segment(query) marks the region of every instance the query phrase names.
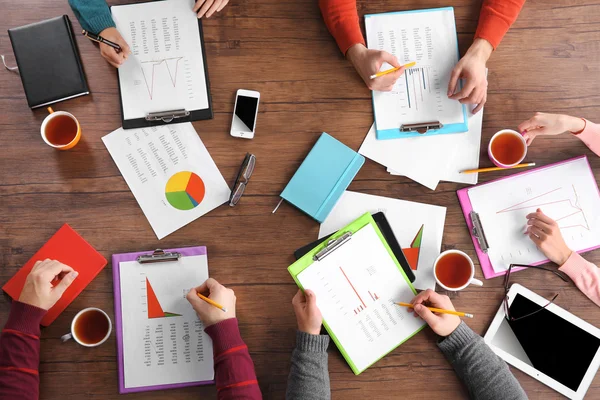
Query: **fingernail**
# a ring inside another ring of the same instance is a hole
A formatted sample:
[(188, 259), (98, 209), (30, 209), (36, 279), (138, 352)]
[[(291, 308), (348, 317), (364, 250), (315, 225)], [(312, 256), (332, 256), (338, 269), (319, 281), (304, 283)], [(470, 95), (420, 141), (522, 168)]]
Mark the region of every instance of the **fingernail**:
[(77, 271), (72, 271), (70, 274), (70, 275), (72, 278), (76, 278), (79, 274), (79, 272)]
[(416, 305), (414, 309), (418, 312), (419, 311), (421, 311), (423, 306), (421, 304), (417, 304), (419, 305)]

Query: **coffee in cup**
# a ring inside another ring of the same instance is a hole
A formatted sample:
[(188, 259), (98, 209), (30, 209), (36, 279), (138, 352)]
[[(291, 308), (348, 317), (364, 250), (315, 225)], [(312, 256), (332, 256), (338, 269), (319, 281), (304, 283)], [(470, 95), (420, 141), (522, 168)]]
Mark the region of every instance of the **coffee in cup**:
[(488, 147), (488, 154), (491, 161), (497, 166), (503, 168), (509, 168), (519, 164), (523, 161), (527, 153), (527, 148), (526, 141), (521, 134), (513, 130), (502, 130), (493, 135)]
[(112, 328), (112, 324), (110, 319), (106, 313), (100, 309), (96, 308), (86, 308), (78, 313), (74, 318), (71, 325), (71, 333), (61, 336), (63, 342), (73, 339), (82, 346), (89, 347), (94, 347), (98, 346), (106, 341), (110, 335)]
[(483, 286), (483, 282), (474, 278), (475, 269), (471, 258), (463, 252), (458, 250), (448, 250), (439, 255), (434, 264), (434, 276), (438, 284), (444, 289), (452, 291), (458, 291), (466, 288), (470, 283), (478, 286)]

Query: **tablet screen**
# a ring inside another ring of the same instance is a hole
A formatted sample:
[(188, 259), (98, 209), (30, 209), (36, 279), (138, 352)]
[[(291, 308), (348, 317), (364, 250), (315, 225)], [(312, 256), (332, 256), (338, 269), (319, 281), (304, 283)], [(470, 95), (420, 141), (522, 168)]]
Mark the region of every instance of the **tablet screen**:
[[(537, 313), (517, 321), (509, 322), (512, 330), (529, 360), (522, 360), (548, 376), (576, 392), (600, 346), (600, 339), (596, 337), (548, 310), (545, 309)], [(538, 310), (540, 306), (518, 293), (510, 307), (511, 316), (516, 318)]]

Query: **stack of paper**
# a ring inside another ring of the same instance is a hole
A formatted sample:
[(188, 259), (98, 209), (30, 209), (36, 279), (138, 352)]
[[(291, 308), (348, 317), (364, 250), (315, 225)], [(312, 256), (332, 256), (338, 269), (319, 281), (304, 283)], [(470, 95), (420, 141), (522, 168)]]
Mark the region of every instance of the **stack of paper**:
[(440, 180), (460, 183), (477, 184), (478, 174), (459, 174), (462, 170), (478, 168), (481, 138), (483, 111), (483, 110), (474, 115), (469, 111), (468, 116), (469, 132), (447, 135), (427, 136), (412, 138), (389, 140), (377, 140), (374, 124), (370, 129), (360, 149), (359, 153), (386, 167), (392, 175), (403, 175), (435, 191)]
[(433, 263), (440, 253), (446, 213), (446, 208), (442, 207), (390, 198), (365, 194), (349, 191), (345, 191), (341, 198), (327, 218), (320, 226), (319, 239), (341, 229), (365, 213), (384, 212), (397, 239), (416, 277), (413, 286), (420, 290), (435, 289), (435, 282), (433, 271)]

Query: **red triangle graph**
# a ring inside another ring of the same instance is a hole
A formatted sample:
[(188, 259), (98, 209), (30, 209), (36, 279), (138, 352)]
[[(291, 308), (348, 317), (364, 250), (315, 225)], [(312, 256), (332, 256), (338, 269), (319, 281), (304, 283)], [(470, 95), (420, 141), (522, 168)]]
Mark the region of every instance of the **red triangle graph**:
[(403, 248), (402, 250), (412, 270), (417, 270), (420, 253), (422, 243), (422, 239), (423, 235), (424, 225), (422, 225), (411, 243), (411, 247), (407, 248)]
[(148, 319), (160, 318), (181, 316), (182, 315), (168, 312), (164, 312), (152, 287), (147, 277), (146, 280), (147, 303), (148, 309)]

